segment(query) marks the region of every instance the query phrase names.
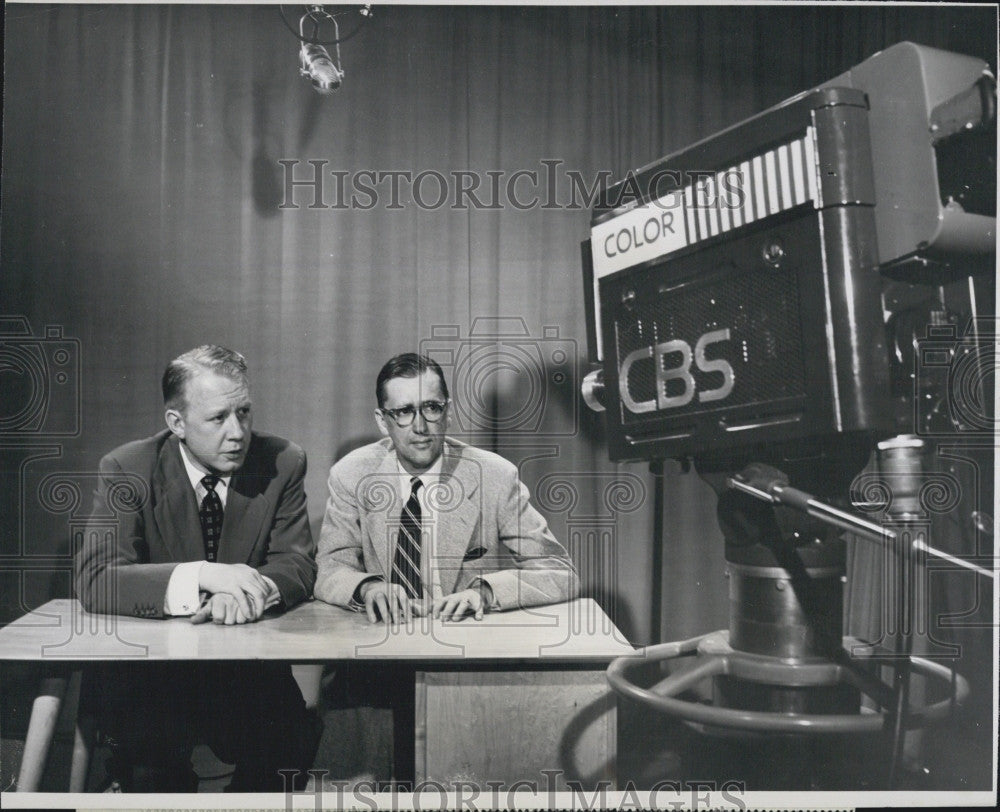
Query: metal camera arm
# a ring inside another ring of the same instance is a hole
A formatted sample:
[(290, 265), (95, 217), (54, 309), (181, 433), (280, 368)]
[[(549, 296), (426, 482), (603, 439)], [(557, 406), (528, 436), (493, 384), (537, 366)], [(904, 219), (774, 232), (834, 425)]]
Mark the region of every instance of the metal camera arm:
[[(821, 501), (813, 495), (789, 486), (787, 477), (780, 471), (766, 465), (754, 463), (726, 480), (727, 485), (731, 488), (771, 504), (782, 504), (797, 509), (832, 526), (849, 531), (865, 539), (895, 546), (899, 542), (898, 535), (892, 530)], [(919, 538), (914, 538), (911, 543), (914, 549), (947, 561), (952, 564), (971, 570), (984, 577), (996, 580), (998, 571), (987, 569), (932, 547)]]

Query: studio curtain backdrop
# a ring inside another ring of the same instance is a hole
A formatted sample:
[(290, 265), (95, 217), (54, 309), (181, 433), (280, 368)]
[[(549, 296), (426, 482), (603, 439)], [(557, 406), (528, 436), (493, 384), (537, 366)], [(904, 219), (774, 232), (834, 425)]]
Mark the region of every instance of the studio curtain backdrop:
[[(21, 466), (25, 452), (9, 442), (3, 450), (4, 502), (4, 617), (68, 591), (70, 512), (46, 509), (37, 489), (53, 471), (81, 479), (109, 448), (162, 427), (158, 378), (167, 360), (199, 343), (216, 342), (241, 350), (251, 365), (256, 427), (289, 437), (307, 449), (309, 510), (318, 528), (328, 467), (346, 449), (373, 437), (374, 375), (388, 356), (410, 349), (455, 347), (455, 365), (447, 370), (465, 428), (480, 429), (472, 438), (520, 463), (525, 481), (582, 568), (585, 584), (635, 642), (648, 642), (652, 621), (652, 486), (646, 465), (609, 463), (599, 421), (582, 406), (578, 386), (587, 366), (579, 243), (589, 235), (589, 207), (570, 204), (569, 170), (591, 185), (602, 171), (616, 178), (835, 75), (894, 41), (908, 39), (964, 52), (996, 48), (990, 10), (868, 7), (524, 8), (374, 6), (374, 20), (340, 49), (347, 78), (337, 93), (321, 98), (298, 73), (297, 45), (272, 6), (10, 5), (6, 6), (0, 312), (25, 317), (36, 335), (52, 325), (79, 342), (79, 433), (56, 441), (49, 455)], [(713, 497), (702, 483), (671, 468), (667, 472), (664, 633), (666, 639), (725, 626), (726, 599)], [(457, 366), (476, 344), (473, 331), (507, 334), (507, 368), (470, 375)], [(501, 180), (498, 206), (454, 206), (459, 172), (480, 179), (479, 199), (491, 203), (490, 172)], [(400, 197), (365, 173), (426, 173), (418, 192), (402, 181)], [(18, 569), (17, 558), (42, 555), (55, 562), (47, 573)], [(296, 180), (319, 178), (323, 187), (288, 186), (286, 161)], [(359, 177), (377, 190), (348, 199)]]

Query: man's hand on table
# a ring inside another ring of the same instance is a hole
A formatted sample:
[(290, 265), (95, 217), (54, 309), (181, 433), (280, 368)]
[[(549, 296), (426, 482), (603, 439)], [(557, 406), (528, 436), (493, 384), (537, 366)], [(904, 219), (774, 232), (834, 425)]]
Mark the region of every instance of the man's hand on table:
[(389, 622), (396, 624), (402, 621), (409, 622), (414, 614), (414, 609), (418, 602), (409, 598), (401, 585), (388, 583), (381, 579), (366, 581), (359, 588), (359, 595), (370, 623), (382, 621)]
[(255, 617), (248, 617), (234, 597), (222, 592), (211, 595), (192, 617), (190, 621), (196, 625), (210, 620), (214, 623), (222, 625), (234, 625), (243, 624), (257, 620), (259, 616)]
[(492, 602), (492, 591), (488, 584), (482, 582), (478, 587), (469, 588), (438, 599), (434, 600), (430, 607), (430, 613), (433, 618), (445, 621), (458, 621), (471, 614), (475, 620), (481, 620)]
[(223, 564), (207, 561), (199, 570), (199, 589), (210, 594), (213, 598), (219, 594), (226, 594), (233, 598), (243, 616), (249, 620), (256, 620), (261, 616), (268, 605), (272, 590), (265, 578), (255, 569), (245, 564)]
[(242, 564), (221, 564), (207, 561), (200, 567), (198, 588), (207, 595), (202, 605), (191, 619), (193, 623), (203, 623), (209, 620), (224, 625), (242, 624), (258, 620), (268, 608), (280, 603), (281, 597), (275, 584), (252, 567)]
[(478, 586), (463, 590), (430, 602), (409, 598), (401, 585), (388, 583), (379, 578), (362, 583), (358, 590), (358, 596), (371, 623), (382, 621), (394, 623), (409, 622), (415, 616), (428, 616), (445, 621), (457, 621), (469, 615), (480, 621), (491, 605), (493, 598), (492, 590), (487, 583), (481, 582)]

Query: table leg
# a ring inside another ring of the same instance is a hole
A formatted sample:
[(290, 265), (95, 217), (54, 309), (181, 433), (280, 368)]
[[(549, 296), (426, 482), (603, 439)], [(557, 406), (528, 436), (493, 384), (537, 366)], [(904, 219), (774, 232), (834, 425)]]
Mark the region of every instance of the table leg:
[(427, 687), (426, 672), (417, 670), (415, 678), (414, 760), (415, 782), (426, 781), (427, 773)]
[(415, 669), (405, 664), (400, 664), (396, 670), (397, 689), (393, 698), (393, 781), (405, 785), (411, 785), (415, 782), (416, 754), (416, 714)]
[(90, 726), (85, 726), (79, 722), (75, 728), (69, 787), (69, 793), (84, 793), (93, 744), (94, 729)]
[(64, 675), (43, 678), (38, 693), (33, 703), (17, 785), (17, 791), (22, 792), (37, 791), (44, 769), (69, 677)]
[(91, 716), (80, 714), (79, 710), (82, 670), (73, 672), (66, 700), (67, 711), (71, 712), (74, 725), (74, 737), (69, 784), (69, 793), (83, 793), (85, 789), (92, 751), (96, 741), (96, 722)]

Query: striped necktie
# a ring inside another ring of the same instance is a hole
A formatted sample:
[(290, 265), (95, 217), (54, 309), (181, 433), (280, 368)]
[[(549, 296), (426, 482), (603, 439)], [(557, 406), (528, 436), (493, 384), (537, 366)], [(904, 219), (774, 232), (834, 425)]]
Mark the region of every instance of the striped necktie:
[(402, 585), (410, 598), (421, 598), (423, 590), (420, 572), (421, 556), (421, 508), (418, 495), (422, 482), (418, 477), (412, 477), (411, 482), (411, 492), (409, 498), (403, 508), (400, 519), (400, 527), (391, 576), (391, 583)]
[(221, 500), (215, 488), (220, 479), (213, 475), (207, 475), (200, 481), (207, 492), (201, 503), (199, 514), (205, 550), (205, 557), (207, 561), (214, 562), (217, 556), (218, 544), (221, 532), (224, 514)]

